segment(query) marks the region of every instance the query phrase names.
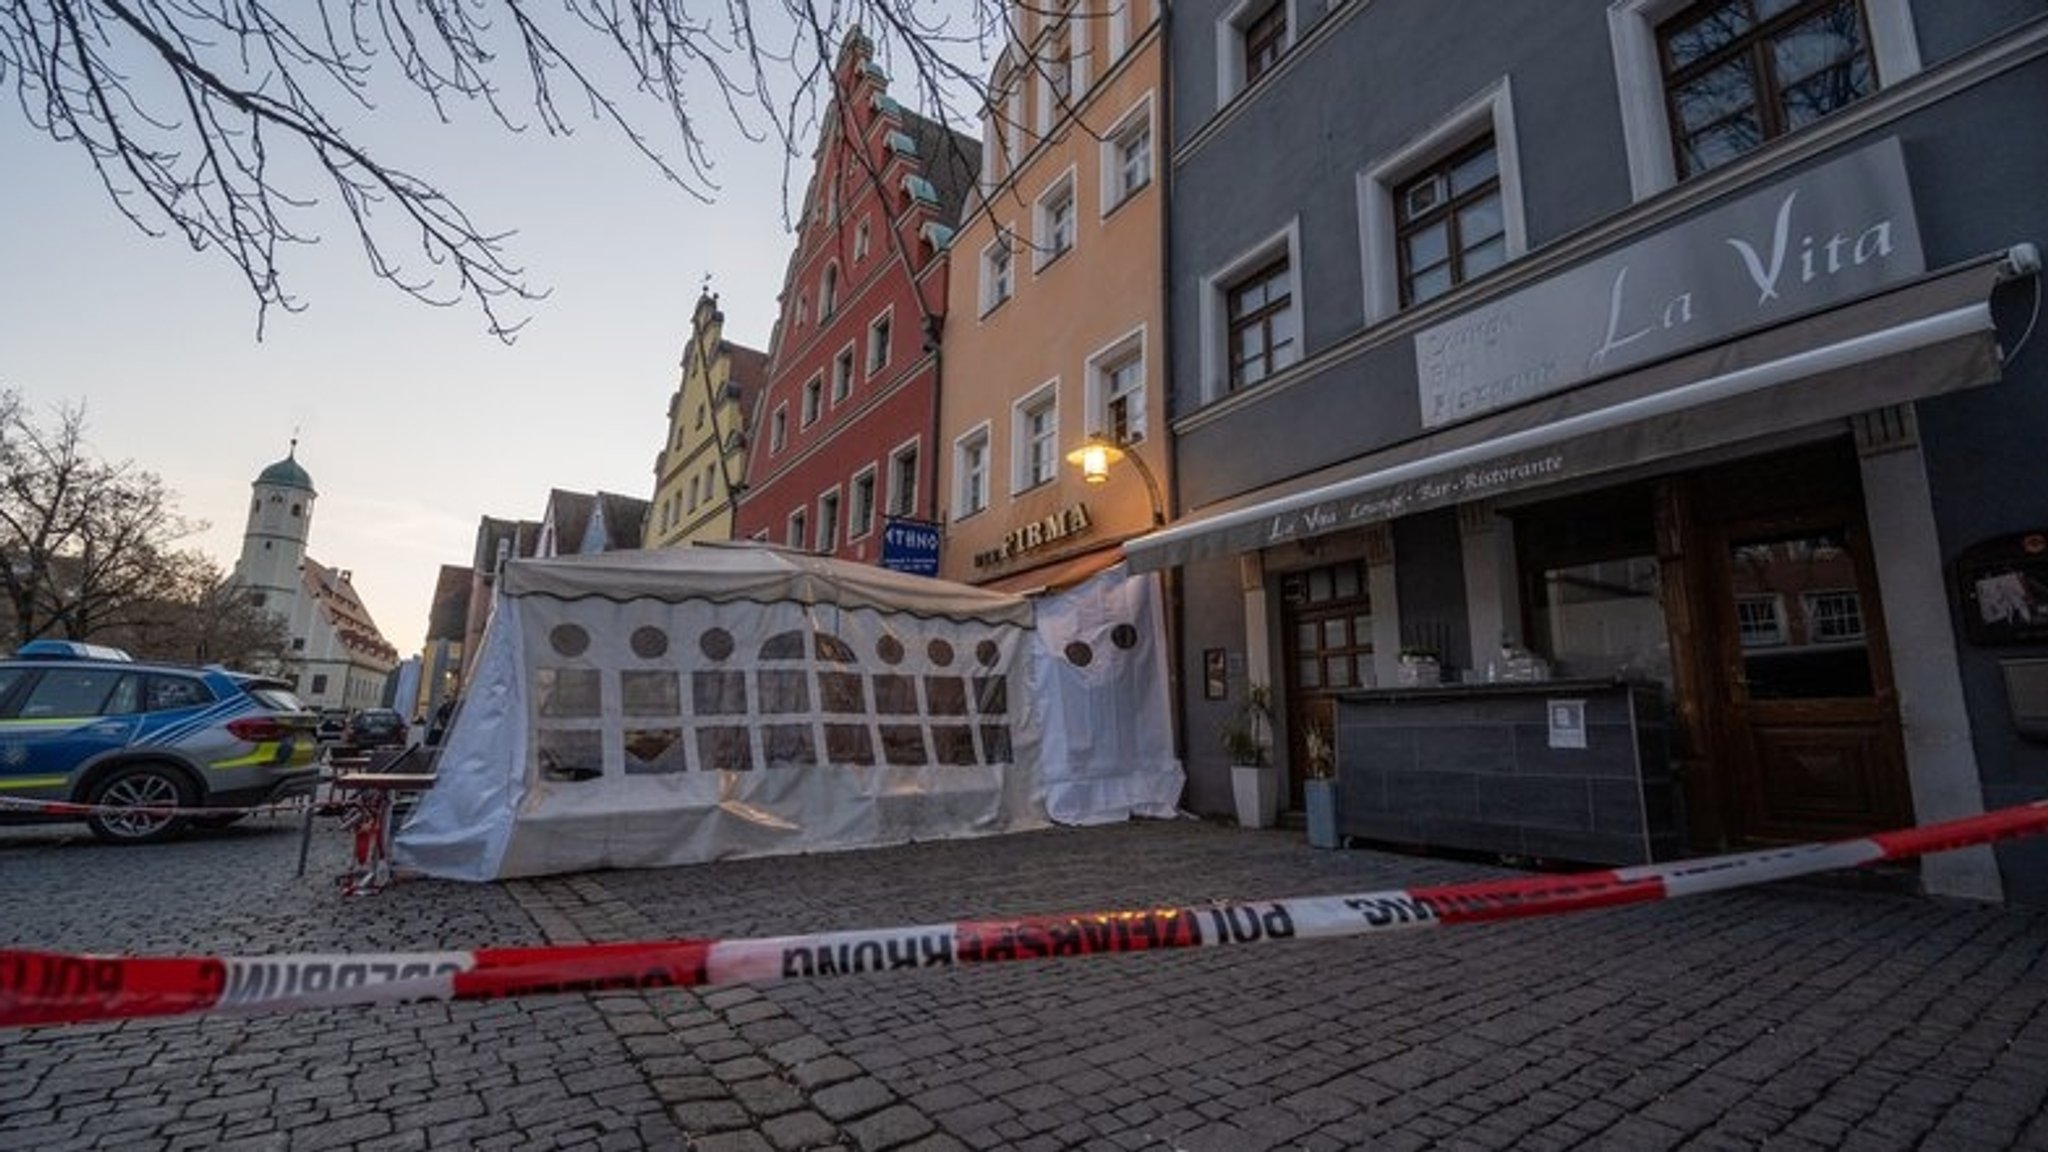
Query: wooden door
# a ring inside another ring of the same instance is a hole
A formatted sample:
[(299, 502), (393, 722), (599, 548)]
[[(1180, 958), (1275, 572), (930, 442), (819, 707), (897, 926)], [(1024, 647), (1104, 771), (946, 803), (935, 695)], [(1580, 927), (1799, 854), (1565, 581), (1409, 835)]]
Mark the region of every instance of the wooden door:
[(1911, 811), (1898, 718), (1881, 612), (1859, 506), (1843, 504), (1784, 514), (1720, 519), (1703, 526), (1705, 615), (1716, 636), (1704, 669), (1713, 741), (1726, 787), (1728, 833), (1737, 842), (1768, 843), (1851, 836), (1907, 824)]
[(1303, 806), (1307, 758), (1305, 735), (1313, 725), (1333, 733), (1336, 694), (1373, 686), (1373, 635), (1367, 564), (1361, 559), (1287, 574), (1281, 577), (1288, 678), (1286, 697), (1289, 778), (1288, 806), (1297, 811)]

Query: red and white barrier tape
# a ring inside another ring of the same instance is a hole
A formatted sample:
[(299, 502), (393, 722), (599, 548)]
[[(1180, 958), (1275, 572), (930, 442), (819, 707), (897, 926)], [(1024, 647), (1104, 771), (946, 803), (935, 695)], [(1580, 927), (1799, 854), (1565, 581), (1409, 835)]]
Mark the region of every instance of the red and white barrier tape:
[(100, 813), (127, 815), (212, 817), (231, 815), (243, 816), (300, 811), (312, 794), (308, 792), (298, 797), (296, 801), (276, 802), (244, 807), (183, 807), (171, 805), (143, 805), (123, 804), (101, 805), (70, 801), (39, 800), (0, 796), (0, 813), (16, 813), (64, 817), (85, 817)]
[(1175, 948), (1232, 946), (1575, 912), (1686, 896), (2029, 836), (2048, 831), (2048, 800), (1968, 818), (1843, 841), (1563, 876), (1542, 876), (1382, 892), (1215, 905), (1045, 916), (769, 938), (703, 939), (392, 954), (306, 954), (263, 957), (129, 957), (0, 950), (0, 1028), (209, 1012), (246, 1012), (426, 1000), (464, 1000), (576, 991), (717, 985)]

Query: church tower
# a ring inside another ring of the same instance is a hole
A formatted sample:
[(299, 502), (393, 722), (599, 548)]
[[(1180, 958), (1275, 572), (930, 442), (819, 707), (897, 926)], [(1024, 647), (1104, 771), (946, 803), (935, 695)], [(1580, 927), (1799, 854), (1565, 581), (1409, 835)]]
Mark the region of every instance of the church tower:
[(315, 491), (310, 476), (295, 459), (296, 439), (292, 441), (287, 457), (264, 468), (252, 485), (253, 496), (247, 519), (241, 554), (235, 569), (235, 582), (257, 594), (259, 604), (289, 621), (302, 586), (301, 567), (309, 537)]

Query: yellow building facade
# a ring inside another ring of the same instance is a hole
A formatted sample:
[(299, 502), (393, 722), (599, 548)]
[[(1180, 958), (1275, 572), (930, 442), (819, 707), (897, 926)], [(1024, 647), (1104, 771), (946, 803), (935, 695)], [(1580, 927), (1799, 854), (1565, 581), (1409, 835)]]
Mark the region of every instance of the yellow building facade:
[[(945, 536), (940, 575), (962, 582), (1016, 590), (1064, 586), (1118, 560), (1121, 541), (1148, 530), (1171, 513), (1164, 410), (1163, 245), (1164, 40), (1158, 5), (1151, 0), (1078, 0), (1070, 5), (1012, 4), (1010, 45), (992, 72), (984, 120), (982, 185), (951, 244), (953, 267), (944, 351), (940, 439)], [(1068, 457), (1090, 439), (1108, 449), (1109, 467), (1091, 483)]]
[(667, 433), (654, 465), (655, 487), (642, 532), (642, 547), (660, 548), (731, 539), (734, 507), (744, 486), (750, 415), (766, 374), (766, 354), (723, 339), (724, 318), (715, 295), (702, 294), (693, 311), (691, 334), (683, 352), (679, 385), (669, 400)]

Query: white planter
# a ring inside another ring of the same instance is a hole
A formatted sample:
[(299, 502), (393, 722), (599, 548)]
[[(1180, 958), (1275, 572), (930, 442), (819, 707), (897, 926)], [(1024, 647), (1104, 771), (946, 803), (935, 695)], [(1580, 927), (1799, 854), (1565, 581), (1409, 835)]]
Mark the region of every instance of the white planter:
[(1239, 825), (1246, 828), (1268, 828), (1277, 824), (1281, 770), (1275, 765), (1232, 765), (1234, 802)]

